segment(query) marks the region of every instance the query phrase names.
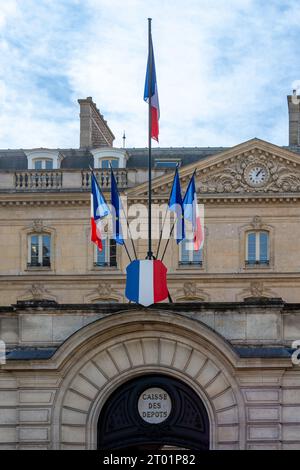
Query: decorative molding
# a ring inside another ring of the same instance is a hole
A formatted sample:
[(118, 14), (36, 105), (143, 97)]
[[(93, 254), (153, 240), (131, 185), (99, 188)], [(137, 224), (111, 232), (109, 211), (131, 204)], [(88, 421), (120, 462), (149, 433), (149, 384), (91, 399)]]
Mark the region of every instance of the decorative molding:
[(184, 282), (182, 289), (175, 291), (178, 293), (175, 296), (176, 301), (208, 301), (210, 300), (210, 296), (203, 290), (198, 287), (197, 283), (196, 283), (192, 281), (186, 281), (188, 282)]
[[(220, 197), (222, 195), (237, 195), (243, 198), (252, 195), (262, 196), (262, 200), (265, 201), (265, 196), (272, 193), (275, 197), (278, 193), (284, 197), (291, 192), (296, 198), (300, 187), (300, 164), (299, 155), (288, 150), (258, 139), (252, 139), (208, 158), (186, 166), (180, 170), (180, 178), (183, 188), (195, 170), (200, 194)], [(153, 194), (168, 194), (173, 180), (173, 174), (168, 174), (157, 178), (153, 182)], [(266, 181), (257, 187), (249, 183), (249, 170), (257, 165), (262, 166), (266, 169)], [(126, 192), (130, 198), (147, 196), (147, 185), (144, 183), (136, 187), (130, 189)], [(209, 200), (205, 202), (213, 202)]]
[(90, 292), (89, 294), (84, 297), (84, 301), (89, 303), (97, 301), (104, 301), (121, 302), (123, 297), (120, 292), (113, 287), (107, 282), (100, 282), (95, 289)]
[[(269, 192), (277, 193), (280, 192), (296, 192), (300, 190), (300, 172), (299, 165), (283, 159), (274, 155), (270, 155), (257, 148), (250, 152), (246, 152), (228, 160), (223, 162), (218, 170), (218, 165), (214, 165), (208, 169), (199, 176), (199, 187), (200, 193), (239, 193), (256, 192), (254, 193)], [(249, 184), (247, 176), (247, 167), (254, 165), (260, 165), (263, 164), (268, 170), (268, 178), (265, 184), (258, 187), (254, 187)], [(207, 171), (210, 172), (206, 177)]]
[(32, 230), (37, 233), (39, 233), (43, 232), (44, 228), (43, 221), (42, 219), (34, 219), (32, 225)]
[(236, 301), (242, 301), (247, 298), (273, 298), (280, 297), (279, 295), (270, 289), (266, 287), (262, 281), (251, 281), (249, 287), (244, 289), (239, 293), (236, 296)]
[(43, 283), (39, 282), (35, 283), (33, 283), (29, 289), (25, 291), (25, 293), (16, 300), (52, 300), (57, 301), (57, 297), (51, 294), (45, 287)]
[(253, 228), (253, 229), (257, 230), (261, 230), (262, 228), (262, 222), (261, 217), (257, 216), (254, 216), (252, 220), (251, 224)]

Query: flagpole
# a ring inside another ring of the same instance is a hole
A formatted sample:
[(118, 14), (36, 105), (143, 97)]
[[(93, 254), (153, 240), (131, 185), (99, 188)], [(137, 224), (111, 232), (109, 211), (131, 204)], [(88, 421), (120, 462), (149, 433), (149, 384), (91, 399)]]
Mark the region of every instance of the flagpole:
[[(167, 207), (166, 209), (164, 218), (162, 226), (160, 233), (159, 241), (157, 250), (156, 255), (156, 259), (158, 258), (161, 242), (166, 219), (168, 213), (170, 200), (171, 194), (170, 195), (168, 201)], [(177, 163), (175, 173), (176, 176), (176, 171), (177, 171), (179, 167), (179, 163)]]
[(152, 214), (151, 207), (152, 195), (151, 162), (152, 158), (151, 153), (151, 138), (152, 130), (151, 107), (152, 83), (152, 66), (153, 68), (152, 59), (152, 52), (151, 23), (152, 19), (148, 17), (148, 55), (149, 67), (148, 90), (148, 246), (147, 259), (153, 259), (152, 244), (152, 234), (151, 230)]
[[(122, 203), (121, 204), (121, 208), (124, 215), (126, 221), (127, 227), (131, 242), (135, 258), (137, 261), (137, 255), (131, 232), (128, 220)], [(111, 163), (109, 162), (110, 167), (111, 171), (112, 174), (115, 179), (113, 169)], [(127, 249), (125, 244), (125, 240), (123, 238), (125, 249)], [(120, 197), (118, 188), (117, 187), (118, 196)]]
[[(125, 250), (130, 261), (131, 263), (132, 261), (132, 259), (130, 255), (126, 245), (125, 241), (124, 239), (124, 244)], [(91, 170), (92, 176), (93, 174), (98, 184), (98, 180), (97, 180), (94, 170), (90, 167), (92, 166), (89, 166), (90, 172)]]

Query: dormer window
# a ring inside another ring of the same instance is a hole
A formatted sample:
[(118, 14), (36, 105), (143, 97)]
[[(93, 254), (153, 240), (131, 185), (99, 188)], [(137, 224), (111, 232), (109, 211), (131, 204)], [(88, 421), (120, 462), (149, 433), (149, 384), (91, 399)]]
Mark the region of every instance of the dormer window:
[(113, 169), (118, 169), (126, 168), (127, 158), (128, 160), (128, 155), (125, 149), (120, 149), (109, 147), (105, 148), (95, 149), (90, 150), (94, 158), (94, 169), (110, 169), (110, 164)]
[(47, 159), (38, 159), (33, 161), (34, 165), (34, 169), (37, 170), (45, 170), (43, 169), (49, 170), (53, 169), (53, 160)]
[(58, 150), (40, 149), (33, 149), (35, 150), (25, 151), (28, 162), (28, 169), (35, 170), (49, 170), (56, 169), (60, 167), (60, 163), (61, 155)]

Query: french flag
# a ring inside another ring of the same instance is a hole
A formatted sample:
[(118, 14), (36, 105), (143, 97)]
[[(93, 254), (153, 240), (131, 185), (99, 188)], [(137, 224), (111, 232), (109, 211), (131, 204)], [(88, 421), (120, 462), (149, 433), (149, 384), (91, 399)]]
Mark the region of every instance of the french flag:
[(96, 179), (96, 178), (92, 172), (91, 181), (91, 241), (95, 243), (101, 252), (103, 247), (102, 244), (101, 223), (101, 219), (107, 216), (110, 212), (104, 197)]
[[(148, 59), (146, 75), (144, 93), (144, 101), (149, 102), (149, 93), (151, 100), (151, 137), (158, 142), (159, 130), (159, 119), (160, 115), (158, 93), (156, 75), (155, 63), (153, 50), (152, 37), (150, 39), (150, 47)], [(150, 71), (150, 62), (152, 65), (152, 74)], [(150, 93), (148, 92), (150, 87)]]
[(195, 185), (195, 172), (194, 172), (190, 181), (183, 200), (183, 210), (184, 218), (188, 220), (192, 223), (194, 250), (196, 251), (200, 250), (203, 246), (204, 240), (204, 230), (202, 220), (204, 219), (201, 215), (199, 207), (197, 201), (197, 195)]
[(144, 306), (148, 306), (154, 303), (164, 300), (168, 297), (167, 278), (167, 269), (163, 263), (159, 260), (134, 260), (126, 267), (127, 273), (125, 296), (131, 301), (135, 302)]

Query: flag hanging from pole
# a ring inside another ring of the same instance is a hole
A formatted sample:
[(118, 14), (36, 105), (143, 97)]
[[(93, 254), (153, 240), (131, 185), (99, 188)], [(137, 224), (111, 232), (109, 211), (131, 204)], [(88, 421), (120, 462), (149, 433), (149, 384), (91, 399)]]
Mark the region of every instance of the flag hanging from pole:
[[(158, 142), (159, 130), (159, 119), (160, 115), (158, 94), (155, 65), (153, 49), (152, 38), (151, 36), (150, 41), (150, 47), (147, 65), (144, 93), (144, 101), (149, 102), (149, 87), (150, 89), (151, 105), (151, 137)], [(150, 72), (150, 62), (152, 66)], [(149, 86), (149, 80), (150, 82), (150, 87)]]
[(91, 179), (91, 241), (96, 244), (99, 250), (102, 251), (102, 242), (101, 223), (101, 219), (107, 216), (110, 212), (104, 197), (96, 179), (96, 178), (92, 172)]
[(197, 201), (197, 195), (195, 185), (195, 172), (191, 178), (183, 200), (183, 208), (184, 218), (188, 220), (192, 223), (194, 250), (197, 251), (201, 249), (203, 245), (204, 241), (204, 230), (199, 207)]
[(122, 204), (120, 196), (118, 190), (117, 185), (113, 171), (111, 167), (111, 204), (114, 209), (112, 216), (113, 226), (113, 238), (118, 244), (122, 245), (124, 244), (124, 240), (122, 232), (121, 222), (120, 215), (120, 211), (124, 209), (122, 209)]
[(170, 211), (175, 213), (177, 217), (176, 222), (176, 236), (177, 244), (182, 241), (185, 237), (185, 230), (183, 212), (183, 202), (181, 192), (180, 182), (178, 170), (177, 166), (170, 195), (168, 207)]

